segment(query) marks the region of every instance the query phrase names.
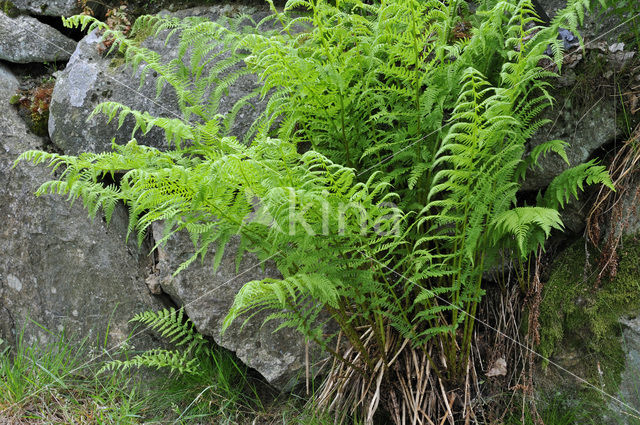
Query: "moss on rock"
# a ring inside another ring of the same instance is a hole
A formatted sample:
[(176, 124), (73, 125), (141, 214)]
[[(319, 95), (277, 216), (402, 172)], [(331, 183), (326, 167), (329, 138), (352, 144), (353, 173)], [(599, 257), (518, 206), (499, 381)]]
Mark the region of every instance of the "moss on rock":
[(15, 17), (19, 16), (20, 13), (18, 9), (11, 1), (5, 0), (0, 0), (0, 11), (1, 11), (6, 15), (11, 18), (15, 18)]
[[(595, 283), (593, 270), (585, 265), (586, 252), (593, 259), (598, 253), (585, 249), (584, 240), (576, 242), (562, 253), (557, 259), (543, 293), (543, 298), (540, 309), (540, 326), (541, 342), (538, 350), (546, 357), (554, 356), (558, 361), (595, 386), (609, 393), (617, 393), (625, 363), (625, 351), (623, 347), (620, 318), (640, 312), (640, 242), (636, 237), (628, 237), (623, 240), (619, 261), (617, 277), (610, 279), (604, 279), (597, 287)], [(599, 396), (593, 390), (591, 396)]]

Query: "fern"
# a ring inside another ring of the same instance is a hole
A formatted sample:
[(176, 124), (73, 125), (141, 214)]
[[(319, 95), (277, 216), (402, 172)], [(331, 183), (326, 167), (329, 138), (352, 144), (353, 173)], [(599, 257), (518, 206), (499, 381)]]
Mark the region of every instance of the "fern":
[(129, 322), (139, 322), (156, 331), (164, 338), (177, 347), (182, 347), (178, 350), (153, 349), (127, 360), (114, 360), (107, 363), (99, 372), (120, 370), (124, 371), (131, 368), (147, 367), (159, 369), (163, 368), (182, 374), (198, 375), (203, 373), (201, 356), (210, 354), (206, 348), (207, 342), (202, 335), (197, 332), (193, 323), (186, 319), (183, 309), (176, 310), (174, 307), (156, 312), (148, 311), (135, 315)]
[(188, 352), (181, 352), (173, 350), (151, 349), (128, 360), (113, 360), (108, 362), (98, 373), (117, 371), (125, 371), (132, 368), (137, 368), (144, 367), (160, 369), (169, 369), (170, 372), (176, 372), (180, 374), (194, 375), (198, 375), (202, 373), (198, 358), (189, 356)]
[[(568, 170), (554, 180), (534, 206), (517, 207), (517, 194), (527, 168), (537, 165), (540, 156), (554, 151), (566, 160), (562, 141), (549, 141), (528, 152), (527, 141), (545, 122), (536, 117), (551, 103), (550, 80), (555, 74), (538, 66), (550, 42), (558, 68), (562, 61), (562, 45), (554, 44), (559, 26), (575, 31), (590, 1), (571, 0), (547, 28), (538, 27), (531, 0), (487, 1), (472, 18), (474, 27), (467, 35), (451, 35), (459, 16), (459, 2), (398, 0), (370, 4), (357, 0), (337, 2), (290, 0), (284, 10), (248, 27), (244, 19), (215, 23), (204, 20), (148, 17), (137, 20), (132, 33), (179, 38), (179, 57), (165, 64), (157, 53), (85, 16), (69, 18), (67, 25), (101, 27), (133, 68), (158, 73), (158, 91), (167, 83), (176, 91), (182, 116), (175, 119), (157, 118), (115, 103), (100, 104), (94, 112), (120, 121), (132, 116), (136, 123), (132, 140), (108, 153), (71, 156), (29, 150), (17, 159), (46, 164), (62, 172), (59, 181), (45, 183), (37, 194), (54, 193), (82, 199), (91, 216), (104, 209), (108, 219), (117, 201), (126, 204), (130, 213), (129, 231), (141, 241), (152, 222), (165, 221), (163, 243), (174, 232), (187, 230), (194, 244), (194, 255), (177, 269), (178, 273), (215, 245), (214, 267), (218, 266), (230, 237), (241, 236), (237, 264), (246, 249), (275, 262), (283, 278), (248, 282), (237, 295), (223, 326), (266, 309), (280, 327), (293, 327), (323, 347), (362, 381), (355, 386), (365, 393), (348, 396), (357, 409), (383, 385), (374, 377), (383, 372), (391, 391), (404, 394), (390, 377), (391, 365), (407, 347), (443, 360), (452, 383), (466, 372), (477, 306), (483, 295), (482, 275), (499, 260), (498, 249), (507, 246), (523, 259), (538, 250), (553, 230), (563, 229), (558, 211), (587, 184), (611, 184), (603, 168), (591, 162)], [(194, 357), (204, 342), (177, 310), (137, 315), (135, 320), (154, 328), (185, 351), (159, 351), (109, 367), (126, 368), (143, 364), (197, 374)], [(237, 113), (256, 98), (268, 98), (265, 112), (253, 123), (243, 142), (227, 136)], [(248, 73), (256, 74), (262, 86), (239, 101), (225, 117), (217, 110), (227, 89)], [(164, 129), (170, 149), (163, 151), (137, 144), (134, 135), (156, 126)], [(339, 325), (339, 338), (351, 348), (333, 350), (336, 334), (327, 334), (323, 325), (328, 319)], [(119, 174), (120, 186), (103, 185), (104, 176)], [(423, 420), (407, 394), (403, 406)], [(275, 23), (275, 29), (258, 30)], [(342, 382), (334, 388), (342, 393)]]
[(542, 197), (538, 197), (540, 204), (553, 209), (563, 208), (565, 204), (570, 201), (572, 196), (577, 199), (579, 190), (582, 191), (585, 184), (590, 185), (600, 183), (615, 191), (613, 184), (605, 166), (596, 165), (595, 159), (566, 170), (552, 180)]
[(156, 312), (149, 311), (141, 313), (133, 317), (130, 322), (139, 322), (156, 331), (164, 338), (169, 339), (169, 342), (179, 347), (185, 345), (192, 347), (197, 351), (205, 344), (205, 339), (196, 331), (192, 322), (186, 320), (183, 309), (176, 310), (174, 307)]

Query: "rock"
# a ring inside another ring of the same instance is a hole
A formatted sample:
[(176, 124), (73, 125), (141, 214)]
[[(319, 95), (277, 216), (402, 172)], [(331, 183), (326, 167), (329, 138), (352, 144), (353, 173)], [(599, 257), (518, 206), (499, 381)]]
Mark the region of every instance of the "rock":
[[(13, 106), (7, 100), (17, 87), (17, 80), (0, 64), (0, 224), (0, 251), (0, 338), (13, 342), (19, 332), (24, 331), (24, 343), (43, 345), (54, 340), (60, 331), (75, 338), (86, 338), (91, 343), (98, 340), (103, 341), (108, 331), (107, 348), (123, 343), (135, 328), (127, 321), (140, 311), (161, 309), (164, 304), (150, 294), (145, 284), (148, 249), (140, 251), (135, 243), (125, 243), (125, 235), (128, 222), (125, 207), (117, 208), (109, 228), (99, 216), (92, 222), (78, 200), (72, 207), (64, 197), (47, 195), (37, 198), (33, 194), (42, 182), (51, 179), (48, 168), (22, 163), (12, 169), (14, 161), (19, 154), (28, 149), (44, 149), (44, 140), (30, 134)], [(129, 341), (133, 349), (147, 349), (158, 345), (146, 332)], [(50, 330), (51, 334), (39, 327), (35, 322)]]
[[(596, 8), (593, 12), (585, 14), (585, 21), (581, 31), (585, 41), (584, 50), (577, 46), (566, 51), (565, 60), (560, 79), (552, 82), (554, 89), (551, 93), (556, 99), (553, 109), (547, 110), (542, 117), (550, 119), (551, 123), (542, 128), (533, 136), (530, 148), (534, 147), (545, 141), (558, 139), (570, 144), (566, 152), (572, 167), (589, 160), (596, 150), (606, 144), (615, 140), (623, 132), (618, 127), (619, 117), (624, 112), (615, 110), (621, 104), (614, 94), (615, 82), (609, 78), (623, 71), (634, 56), (634, 52), (625, 49), (625, 45), (617, 40), (621, 33), (631, 30), (630, 21), (623, 25), (621, 16), (611, 13), (603, 13)], [(521, 190), (539, 190), (547, 186), (553, 178), (569, 167), (557, 154), (550, 153), (540, 161), (541, 167), (529, 170)], [(559, 9), (566, 7), (566, 0), (538, 0), (542, 7), (552, 19)], [(566, 31), (561, 29), (561, 34), (566, 43)]]
[(626, 187), (618, 188), (618, 192), (620, 205), (615, 207), (614, 212), (605, 218), (605, 226), (604, 233), (606, 238), (609, 232), (614, 231), (616, 236), (621, 236), (636, 235), (640, 234), (640, 177), (636, 168), (631, 173), (631, 178), (624, 183)]
[[(48, 129), (52, 142), (67, 154), (78, 154), (85, 151), (100, 152), (110, 150), (112, 138), (121, 143), (126, 143), (131, 137), (133, 123), (130, 118), (121, 129), (117, 130), (117, 119), (109, 124), (104, 116), (99, 115), (88, 120), (89, 115), (101, 101), (121, 101), (133, 108), (145, 110), (154, 115), (175, 116), (178, 112), (175, 96), (166, 88), (162, 91), (160, 99), (155, 100), (155, 84), (150, 77), (142, 88), (138, 88), (140, 82), (124, 69), (114, 69), (110, 66), (112, 59), (105, 58), (97, 51), (101, 40), (95, 31), (79, 42), (65, 69), (58, 74), (51, 101)], [(156, 128), (145, 136), (138, 135), (138, 141), (159, 148), (165, 146), (164, 133)]]
[[(627, 22), (623, 24), (620, 16), (612, 13), (603, 14), (598, 1), (592, 1), (593, 8), (591, 12), (586, 12), (584, 21), (581, 30), (581, 34), (587, 42), (596, 38), (603, 41), (612, 42), (616, 42), (620, 33), (632, 29), (633, 21)], [(567, 0), (537, 0), (552, 20), (558, 11), (566, 7)]]
[(17, 79), (7, 67), (0, 65), (0, 107), (6, 108), (8, 103), (8, 99), (16, 92), (19, 86), (19, 83)]
[(591, 199), (589, 195), (592, 191), (579, 193), (579, 199), (572, 198), (570, 202), (560, 211), (561, 217), (564, 227), (564, 237), (570, 234), (575, 235), (581, 234), (584, 230), (586, 223), (586, 218), (591, 206), (589, 202)]
[[(166, 85), (157, 99), (156, 96), (156, 78), (149, 74), (140, 88), (140, 74), (132, 76), (130, 67), (120, 65), (122, 58), (105, 57), (97, 50), (101, 44), (100, 37), (94, 32), (80, 41), (65, 70), (58, 74), (50, 109), (49, 134), (53, 142), (66, 153), (75, 154), (85, 151), (100, 152), (110, 150), (112, 137), (119, 143), (125, 143), (130, 140), (133, 127), (133, 119), (129, 117), (121, 129), (117, 130), (117, 119), (108, 125), (104, 116), (97, 116), (87, 121), (88, 116), (99, 103), (106, 101), (120, 102), (136, 110), (147, 111), (152, 115), (178, 118), (182, 116), (172, 87)], [(222, 15), (255, 11), (252, 9), (224, 6), (194, 8), (176, 13), (178, 17), (193, 16), (204, 16), (215, 20)], [(255, 77), (243, 76), (230, 90), (221, 107), (221, 112), (228, 111), (235, 102), (256, 88)], [(254, 108), (243, 108), (237, 115), (231, 134), (242, 137), (267, 103), (263, 102)], [(177, 57), (178, 36), (174, 36), (166, 46), (163, 36), (155, 39), (149, 38), (143, 44), (159, 53), (166, 63)], [(145, 136), (139, 133), (135, 136), (139, 143), (161, 148), (167, 146), (163, 132), (155, 128)], [(259, 21), (267, 12), (263, 10), (252, 15)]]
[(521, 190), (538, 190), (545, 187), (558, 175), (567, 169), (587, 161), (595, 150), (607, 143), (613, 141), (619, 133), (616, 124), (616, 108), (611, 98), (602, 96), (595, 104), (583, 107), (572, 106), (572, 99), (560, 98), (555, 107), (544, 114), (543, 118), (549, 118), (552, 122), (541, 129), (534, 135), (530, 143), (532, 148), (546, 141), (559, 139), (569, 143), (566, 151), (570, 166), (560, 157), (552, 152), (540, 158), (539, 166), (528, 171)]
[[(282, 390), (288, 390), (299, 381), (300, 375), (304, 373), (305, 355), (304, 340), (297, 331), (287, 328), (274, 332), (278, 324), (274, 321), (261, 325), (269, 312), (261, 312), (255, 315), (243, 326), (244, 318), (240, 318), (221, 335), (222, 323), (232, 304), (235, 296), (244, 283), (268, 277), (280, 277), (279, 273), (272, 262), (260, 263), (253, 254), (246, 253), (237, 271), (235, 261), (235, 254), (238, 247), (238, 240), (232, 240), (226, 248), (219, 269), (213, 272), (213, 251), (209, 252), (203, 262), (196, 261), (173, 278), (172, 273), (195, 252), (189, 236), (183, 233), (173, 234), (166, 244), (158, 249), (157, 275), (164, 291), (168, 293), (177, 304), (184, 306), (187, 314), (197, 327), (198, 331), (213, 338), (218, 344), (234, 352), (247, 365), (255, 369), (265, 377), (269, 383)], [(155, 224), (153, 231), (156, 241), (162, 237), (162, 226)], [(319, 354), (311, 350), (312, 360), (318, 360)]]
[(11, 1), (15, 7), (22, 11), (37, 15), (62, 16), (68, 17), (80, 13), (82, 9), (80, 0), (11, 0)]
[(0, 10), (0, 59), (16, 63), (67, 61), (76, 47), (76, 42), (63, 35), (55, 29), (30, 16), (18, 16), (12, 19)]
[(536, 389), (548, 398), (563, 399), (581, 407), (593, 422), (605, 425), (635, 425), (634, 418), (623, 413), (635, 413), (610, 397), (614, 397), (634, 409), (640, 410), (640, 389), (639, 385), (640, 370), (640, 288), (637, 275), (640, 241), (637, 237), (626, 237), (622, 245), (615, 279), (605, 275), (600, 282), (596, 283), (597, 268), (586, 264), (587, 257), (592, 265), (598, 263), (599, 250), (585, 247), (585, 242), (582, 238), (555, 257), (550, 275), (544, 287), (539, 317), (541, 342), (536, 350), (543, 356), (551, 359), (546, 368), (535, 373)]
[[(625, 327), (623, 331), (623, 339), (626, 350), (625, 364), (621, 379), (619, 391), (617, 395), (620, 400), (624, 402), (627, 406), (617, 403), (613, 401), (609, 403), (610, 409), (612, 411), (621, 413), (618, 416), (623, 425), (625, 420), (630, 424), (634, 423), (630, 414), (640, 416), (637, 412), (632, 411), (628, 406), (637, 410), (640, 410), (640, 315), (633, 317), (624, 318), (620, 321)], [(625, 416), (624, 412), (628, 413)]]

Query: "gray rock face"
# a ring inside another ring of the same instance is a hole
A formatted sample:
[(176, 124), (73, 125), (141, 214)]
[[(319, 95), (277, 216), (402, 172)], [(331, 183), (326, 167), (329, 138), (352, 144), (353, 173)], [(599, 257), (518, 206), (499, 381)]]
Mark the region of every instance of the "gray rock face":
[(80, 5), (80, 1), (76, 0), (12, 0), (12, 2), (19, 10), (38, 15), (61, 16), (66, 16), (66, 17), (80, 13), (82, 10)]
[[(581, 29), (581, 33), (587, 42), (596, 38), (609, 42), (615, 42), (620, 32), (630, 28), (633, 23), (628, 22), (622, 25), (620, 17), (610, 14), (603, 16), (598, 0), (593, 2), (595, 7), (592, 13), (585, 13), (585, 18)], [(537, 0), (541, 5), (547, 14), (552, 20), (558, 11), (566, 7), (567, 0)]]
[(40, 22), (36, 19), (28, 16), (9, 17), (0, 10), (0, 59), (16, 63), (45, 62), (66, 61), (75, 49), (76, 43), (53, 28)]
[[(148, 111), (151, 115), (178, 118), (182, 117), (173, 87), (165, 86), (160, 95), (156, 99), (156, 78), (149, 74), (140, 88), (140, 74), (132, 76), (130, 67), (118, 65), (123, 59), (104, 58), (98, 51), (101, 39), (93, 32), (80, 41), (67, 66), (58, 76), (50, 108), (49, 134), (53, 142), (66, 153), (75, 154), (84, 151), (100, 152), (110, 150), (112, 137), (122, 144), (130, 140), (134, 123), (130, 116), (121, 129), (117, 130), (117, 119), (108, 125), (104, 116), (96, 116), (87, 122), (88, 116), (99, 103), (107, 101), (119, 102), (139, 111)], [(227, 111), (241, 98), (256, 88), (255, 79), (246, 75), (237, 82), (221, 105), (221, 112)], [(147, 39), (143, 45), (157, 52), (167, 62), (177, 57), (178, 36), (174, 36), (166, 46), (162, 36), (156, 39)], [(224, 14), (234, 14), (243, 9), (225, 6), (195, 8), (179, 12), (176, 16), (205, 16), (214, 20)], [(237, 115), (232, 135), (243, 136), (264, 106), (256, 105), (256, 108), (244, 108)], [(163, 132), (155, 128), (146, 135), (136, 134), (137, 142), (159, 148), (167, 147)], [(253, 15), (258, 20), (267, 13), (262, 11)], [(246, 13), (254, 9), (246, 9)]]
[[(123, 144), (130, 140), (134, 124), (132, 119), (128, 119), (124, 126), (118, 130), (117, 119), (107, 124), (107, 119), (100, 115), (87, 120), (90, 114), (99, 103), (106, 101), (116, 101), (124, 103), (133, 108), (146, 111), (153, 115), (175, 117), (179, 112), (175, 96), (165, 87), (159, 100), (155, 100), (155, 82), (149, 77), (143, 87), (139, 89), (139, 79), (131, 76), (130, 70), (115, 69), (110, 66), (112, 60), (105, 58), (99, 52), (100, 38), (94, 31), (79, 42), (64, 71), (58, 74), (51, 101), (48, 129), (52, 141), (67, 154), (78, 154), (85, 151), (100, 152), (110, 150), (111, 140), (115, 137), (116, 142)], [(154, 129), (145, 136), (137, 136), (139, 142), (159, 148), (165, 146), (164, 133), (158, 129)]]
[[(158, 255), (157, 273), (154, 279), (179, 305), (183, 305), (187, 314), (195, 324), (199, 332), (212, 337), (220, 345), (234, 352), (247, 365), (257, 370), (273, 385), (281, 389), (288, 389), (298, 381), (304, 369), (305, 355), (304, 339), (294, 330), (287, 328), (274, 333), (277, 325), (274, 321), (261, 325), (268, 314), (264, 312), (257, 314), (243, 326), (244, 318), (240, 318), (221, 335), (222, 323), (232, 304), (235, 296), (244, 283), (268, 277), (278, 277), (279, 273), (273, 264), (267, 261), (262, 265), (254, 255), (246, 254), (236, 272), (235, 257), (238, 241), (234, 240), (227, 246), (219, 269), (214, 273), (213, 266), (213, 252), (208, 253), (203, 263), (196, 261), (173, 278), (172, 273), (185, 261), (189, 259), (195, 248), (186, 234), (180, 233), (173, 236), (164, 247), (159, 248)], [(162, 236), (162, 229), (160, 225), (154, 225), (154, 233), (158, 241)], [(311, 350), (312, 356), (311, 360), (318, 360), (318, 355)]]
[(630, 181), (626, 183), (628, 187), (622, 188), (618, 191), (621, 195), (620, 201), (622, 206), (620, 212), (621, 214), (617, 222), (613, 222), (605, 223), (605, 235), (614, 230), (615, 235), (630, 235), (632, 236), (640, 234), (640, 176), (637, 175), (637, 170), (634, 170)]
[[(178, 304), (184, 306), (186, 312), (201, 333), (213, 337), (218, 344), (234, 352), (247, 365), (254, 368), (276, 387), (286, 389), (297, 383), (305, 361), (305, 345), (302, 337), (293, 330), (284, 330), (274, 333), (277, 323), (261, 324), (267, 314), (257, 315), (243, 327), (240, 320), (221, 335), (222, 323), (240, 287), (246, 282), (268, 276), (279, 276), (274, 265), (267, 263), (263, 271), (255, 256), (246, 255), (236, 274), (234, 243), (228, 247), (218, 271), (214, 273), (211, 253), (202, 265), (197, 261), (174, 278), (172, 273), (193, 254), (194, 248), (187, 235), (179, 234), (170, 239), (167, 245), (159, 249), (156, 273), (145, 280), (149, 287), (159, 292), (160, 288)], [(134, 121), (128, 119), (119, 131), (115, 122), (108, 125), (104, 117), (98, 116), (87, 122), (87, 117), (101, 101), (115, 101), (156, 116), (181, 117), (175, 94), (170, 86), (165, 86), (156, 100), (156, 80), (153, 75), (148, 75), (142, 87), (139, 87), (139, 76), (131, 76), (130, 68), (115, 65), (122, 59), (105, 58), (98, 51), (101, 39), (93, 32), (80, 41), (65, 70), (58, 75), (50, 108), (49, 133), (53, 142), (67, 154), (77, 154), (84, 151), (99, 152), (109, 150), (114, 136), (119, 144), (130, 140)], [(196, 8), (178, 12), (177, 16), (204, 16), (210, 19), (250, 11), (236, 6), (216, 6)], [(222, 102), (221, 110), (229, 110), (236, 101), (256, 88), (255, 79), (244, 76), (229, 92), (229, 96)], [(145, 46), (154, 49), (167, 62), (176, 57), (178, 37), (174, 37), (168, 45), (164, 46), (164, 38), (145, 40)], [(247, 107), (237, 115), (232, 134), (242, 136), (261, 111), (261, 105), (253, 109)], [(167, 147), (163, 131), (155, 129), (146, 135), (136, 134), (138, 142), (159, 148)], [(266, 9), (252, 15), (258, 21), (267, 14)], [(154, 233), (161, 232), (156, 225)]]
[[(613, 89), (603, 89), (605, 84), (615, 88), (615, 83), (610, 79), (613, 74), (620, 71), (627, 62), (633, 57), (634, 53), (624, 49), (624, 43), (616, 43), (619, 35), (630, 30), (630, 22), (623, 23), (620, 16), (611, 13), (605, 14), (596, 5), (594, 11), (585, 14), (584, 26), (579, 29), (585, 41), (586, 58), (578, 44), (568, 50), (561, 78), (553, 83), (555, 87), (551, 94), (557, 98), (554, 107), (543, 115), (553, 122), (544, 127), (532, 138), (531, 149), (544, 141), (559, 139), (570, 144), (566, 152), (572, 167), (586, 161), (596, 149), (614, 140), (622, 132), (617, 128), (616, 119), (616, 102)], [(541, 167), (528, 171), (522, 190), (536, 190), (546, 187), (553, 178), (570, 167), (557, 155), (551, 152), (539, 162)], [(537, 0), (551, 19), (566, 6), (567, 0)]]
[(570, 144), (566, 151), (570, 166), (561, 158), (552, 152), (541, 158), (539, 162), (540, 166), (528, 171), (521, 190), (535, 190), (546, 187), (555, 177), (567, 169), (585, 162), (595, 150), (614, 139), (619, 133), (616, 124), (616, 107), (610, 99), (602, 97), (597, 103), (585, 109), (572, 107), (570, 102), (560, 99), (556, 107), (545, 114), (552, 122), (541, 129), (533, 138), (531, 142), (532, 148), (548, 140), (562, 140)]
[[(630, 318), (625, 318), (620, 321), (625, 327), (623, 331), (623, 339), (626, 350), (625, 368), (622, 374), (618, 397), (622, 401), (627, 405), (639, 411), (640, 409), (640, 316)], [(637, 413), (632, 411), (628, 407), (615, 402), (610, 402), (610, 410), (614, 412), (626, 412), (632, 414)], [(630, 415), (620, 414), (619, 419), (621, 424), (627, 423), (630, 425), (634, 423)]]
[[(0, 259), (0, 337), (10, 342), (15, 341), (16, 333), (24, 329), (25, 343), (46, 344), (52, 336), (30, 321), (36, 321), (56, 334), (65, 329), (65, 334), (94, 341), (99, 334), (103, 339), (109, 326), (108, 346), (113, 347), (125, 341), (133, 329), (128, 320), (135, 314), (145, 310), (162, 308), (161, 302), (149, 293), (144, 281), (147, 258), (144, 251), (140, 252), (135, 244), (126, 244), (124, 238), (127, 221), (126, 212), (123, 207), (117, 211), (109, 228), (99, 216), (92, 223), (79, 201), (71, 207), (64, 198), (57, 196), (34, 197), (34, 193), (41, 183), (52, 178), (46, 168), (22, 163), (12, 169), (13, 162), (19, 154), (27, 149), (44, 149), (43, 140), (29, 134), (22, 120), (7, 100), (17, 87), (17, 80), (0, 64), (0, 249), (3, 253)], [(146, 333), (130, 341), (135, 348), (144, 349), (157, 345)]]

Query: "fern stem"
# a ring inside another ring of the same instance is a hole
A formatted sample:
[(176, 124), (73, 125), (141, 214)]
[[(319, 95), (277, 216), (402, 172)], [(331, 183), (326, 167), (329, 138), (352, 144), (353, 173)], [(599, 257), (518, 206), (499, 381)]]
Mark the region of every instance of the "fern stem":
[(345, 124), (344, 97), (342, 91), (340, 90), (339, 98), (340, 100), (340, 107), (341, 131), (346, 157), (346, 163), (347, 167), (352, 167), (352, 164), (350, 156), (350, 150), (349, 141), (346, 135)]
[(360, 338), (356, 331), (351, 325), (346, 315), (347, 310), (342, 301), (339, 309), (335, 309), (329, 306), (325, 306), (334, 319), (337, 321), (340, 327), (344, 332), (352, 346), (362, 355), (365, 363), (370, 370), (372, 370), (375, 364), (371, 358), (369, 352), (363, 344)]

